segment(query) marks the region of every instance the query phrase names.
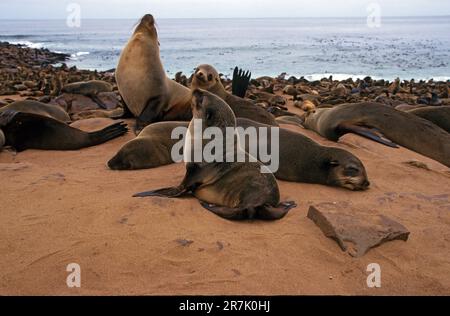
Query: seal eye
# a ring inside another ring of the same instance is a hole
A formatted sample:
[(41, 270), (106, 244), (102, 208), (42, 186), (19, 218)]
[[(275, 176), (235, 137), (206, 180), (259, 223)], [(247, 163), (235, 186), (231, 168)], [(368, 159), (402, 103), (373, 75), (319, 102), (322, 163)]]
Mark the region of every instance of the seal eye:
[(212, 110), (208, 108), (206, 111), (205, 116), (206, 121), (209, 122), (210, 122), (213, 116), (213, 112)]
[(335, 167), (339, 166), (339, 162), (336, 160), (331, 160), (329, 163), (331, 167)]
[(213, 77), (212, 74), (209, 74), (208, 77), (208, 81), (212, 81)]
[(347, 167), (346, 169), (345, 167), (344, 174), (345, 176), (354, 177), (358, 175), (359, 173), (359, 169), (355, 167)]

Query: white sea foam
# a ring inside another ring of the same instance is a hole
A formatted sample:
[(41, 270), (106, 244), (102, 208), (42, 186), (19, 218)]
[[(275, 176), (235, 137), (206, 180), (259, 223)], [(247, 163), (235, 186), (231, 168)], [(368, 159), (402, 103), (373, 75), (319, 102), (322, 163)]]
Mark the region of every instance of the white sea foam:
[(42, 43), (36, 43), (29, 41), (13, 41), (9, 43), (15, 45), (23, 45), (30, 48), (40, 49), (44, 47), (44, 44)]
[[(324, 73), (320, 74), (301, 75), (309, 81), (313, 81), (320, 80), (324, 78), (329, 78), (331, 75), (333, 78), (333, 80), (343, 81), (351, 78), (351, 79), (355, 80), (359, 79), (361, 80), (367, 77), (371, 77), (374, 80), (379, 80), (383, 79), (392, 81), (399, 77), (402, 80), (408, 80), (412, 78), (407, 78), (401, 75), (390, 78), (381, 77), (377, 76), (363, 75), (348, 74), (336, 73)], [(414, 79), (417, 81), (422, 80), (427, 81), (432, 79), (435, 81), (446, 81), (450, 80), (450, 77), (444, 76), (438, 76), (434, 77), (415, 77)]]
[(78, 52), (70, 55), (72, 56), (70, 57), (75, 58), (80, 57), (85, 55), (89, 55), (91, 53), (89, 52)]

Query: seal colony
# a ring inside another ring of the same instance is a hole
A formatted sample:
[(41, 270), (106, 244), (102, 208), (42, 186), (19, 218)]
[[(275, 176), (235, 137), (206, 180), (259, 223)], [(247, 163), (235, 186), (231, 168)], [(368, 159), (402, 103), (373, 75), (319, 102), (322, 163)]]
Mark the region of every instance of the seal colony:
[[(250, 162), (186, 162), (182, 182), (172, 170), (157, 180), (176, 181), (176, 186), (134, 194), (138, 197), (159, 197), (176, 198), (190, 195), (199, 200), (202, 207), (224, 219), (235, 220), (279, 220), (288, 215), (277, 228), (290, 223), (300, 212), (291, 211), (297, 204), (293, 200), (302, 205), (316, 203), (316, 192), (324, 193), (326, 201), (334, 205), (334, 198), (363, 199), (379, 191), (380, 178), (372, 179), (376, 172), (366, 152), (352, 143), (322, 146), (321, 141), (338, 141), (344, 134), (353, 133), (389, 146), (382, 151), (395, 155), (398, 146), (403, 146), (450, 167), (448, 108), (450, 104), (448, 82), (428, 82), (375, 80), (371, 78), (338, 81), (330, 77), (315, 81), (286, 76), (251, 78), (250, 72), (234, 68), (232, 81), (223, 77), (213, 65), (201, 64), (190, 74), (178, 73), (173, 81), (167, 76), (160, 58), (160, 46), (154, 17), (146, 14), (140, 21), (119, 58), (117, 69), (103, 72), (93, 72), (55, 64), (68, 58), (63, 55), (52, 56), (50, 52), (21, 48), (27, 61), (34, 53), (43, 61), (28, 65), (17, 59), (4, 63), (0, 54), (0, 95), (8, 95), (0, 103), (0, 147), (9, 146), (19, 152), (28, 149), (75, 150), (100, 144), (128, 133), (125, 123), (110, 119), (136, 118), (136, 136), (128, 134), (127, 142), (109, 144), (101, 148), (102, 162), (95, 167), (131, 189), (125, 192), (122, 187), (116, 191), (126, 195), (119, 197), (141, 206), (148, 202), (155, 210), (192, 204), (187, 200), (171, 201), (154, 199), (132, 200), (132, 194), (155, 184), (159, 169), (130, 173), (109, 171), (103, 164), (109, 159), (107, 166), (113, 170), (151, 169), (174, 163), (171, 151), (180, 139), (172, 139), (173, 129), (181, 127), (191, 130), (195, 119), (201, 120), (204, 128), (257, 128), (257, 138), (272, 146), (272, 128), (279, 128), (279, 168), (272, 173), (261, 173), (266, 167), (259, 149), (254, 156), (246, 141), (240, 138), (231, 152), (224, 150), (223, 159), (241, 152)], [(413, 178), (433, 170), (435, 166), (421, 161), (402, 161), (398, 173)], [(186, 138), (183, 154), (191, 153), (194, 138)], [(436, 197), (428, 197), (422, 192), (414, 198), (426, 200), (431, 205)], [(3, 45), (13, 56), (17, 46)], [(334, 218), (315, 214), (315, 222), (324, 224), (320, 218)], [(379, 207), (387, 197), (376, 196)], [(182, 221), (174, 212), (170, 214), (178, 224)], [(305, 129), (291, 130), (292, 126), (302, 125)], [(354, 227), (350, 215), (346, 227)], [(269, 130), (267, 136), (260, 131), (260, 127)], [(254, 224), (258, 228), (267, 229), (265, 224)], [(189, 240), (176, 241), (182, 245), (189, 244)], [(118, 221), (121, 225), (129, 219), (124, 217)], [(370, 223), (369, 228), (376, 227), (380, 223)], [(393, 164), (387, 163), (385, 168), (391, 170)], [(87, 131), (79, 126), (93, 126)], [(84, 150), (72, 155), (85, 155)], [(301, 185), (297, 183), (315, 184), (319, 186)], [(6, 150), (2, 155), (14, 155)], [(89, 122), (81, 118), (95, 118)], [(325, 224), (334, 225), (338, 220)], [(278, 180), (296, 183), (287, 184)]]

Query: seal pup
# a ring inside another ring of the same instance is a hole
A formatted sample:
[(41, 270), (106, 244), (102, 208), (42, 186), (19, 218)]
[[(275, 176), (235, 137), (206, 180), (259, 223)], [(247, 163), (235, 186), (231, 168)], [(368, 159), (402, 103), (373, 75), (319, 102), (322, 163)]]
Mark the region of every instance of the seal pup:
[[(260, 169), (265, 167), (260, 162), (188, 162), (186, 166), (186, 174), (180, 186), (135, 194), (135, 197), (155, 196), (172, 197), (179, 197), (191, 192), (200, 202), (203, 207), (223, 218), (232, 220), (251, 219), (256, 218), (266, 220), (275, 220), (280, 219), (286, 215), (290, 209), (296, 206), (294, 202), (288, 202), (280, 203), (280, 195), (277, 183), (272, 173), (262, 173)], [(194, 119), (202, 120), (202, 128), (217, 127), (225, 134), (226, 127), (236, 127), (236, 119), (230, 107), (222, 100), (203, 90), (194, 89), (192, 102)], [(189, 131), (192, 138), (186, 137), (185, 151), (189, 151), (191, 141), (195, 141), (195, 133), (193, 132), (194, 120), (189, 124)], [(225, 158), (242, 151), (239, 145), (236, 141), (233, 150), (223, 152)], [(248, 154), (245, 152), (246, 161), (248, 161)]]
[(0, 109), (0, 113), (11, 110), (14, 111), (27, 113), (31, 113), (52, 118), (66, 123), (71, 121), (69, 114), (63, 109), (57, 105), (42, 103), (37, 101), (29, 100), (24, 100), (22, 101), (16, 101)]
[(64, 93), (74, 94), (78, 94), (86, 96), (90, 98), (102, 108), (107, 110), (107, 107), (98, 96), (99, 93), (106, 92), (113, 92), (113, 86), (109, 83), (104, 81), (98, 80), (91, 80), (86, 82), (77, 82), (68, 84), (64, 86), (60, 91)]
[(5, 140), (4, 145), (13, 147), (18, 153), (27, 149), (62, 150), (75, 150), (104, 143), (125, 134), (128, 130), (123, 122), (116, 123), (101, 130), (89, 133), (81, 131), (53, 118), (32, 113), (26, 113), (9, 110), (0, 113), (0, 129), (4, 135)]
[(450, 134), (434, 124), (426, 120), (409, 113), (396, 110), (388, 106), (382, 104), (370, 102), (365, 103), (345, 104), (330, 108), (320, 108), (308, 113), (304, 114), (304, 127), (314, 131), (326, 138), (333, 141), (338, 141), (341, 136), (347, 133), (354, 133), (378, 142), (385, 145), (396, 148), (400, 145), (437, 161), (445, 165), (450, 167)]
[(423, 107), (407, 111), (407, 112), (423, 118), (433, 123), (449, 133), (450, 133), (450, 106), (427, 106)]
[(119, 91), (128, 109), (137, 119), (136, 130), (139, 131), (148, 124), (159, 121), (169, 121), (173, 120), (190, 121), (192, 117), (190, 104), (191, 94), (188, 88), (168, 78), (161, 62), (158, 36), (153, 15), (147, 14), (141, 20), (122, 52), (116, 70), (115, 75)]
[(262, 108), (257, 106), (250, 101), (236, 96), (227, 92), (221, 82), (219, 74), (215, 68), (210, 65), (204, 64), (198, 66), (195, 71), (191, 84), (191, 88), (194, 89), (198, 88), (203, 89), (215, 94), (221, 98), (230, 106), (236, 117), (247, 118), (262, 123), (274, 126), (278, 126), (274, 116)]

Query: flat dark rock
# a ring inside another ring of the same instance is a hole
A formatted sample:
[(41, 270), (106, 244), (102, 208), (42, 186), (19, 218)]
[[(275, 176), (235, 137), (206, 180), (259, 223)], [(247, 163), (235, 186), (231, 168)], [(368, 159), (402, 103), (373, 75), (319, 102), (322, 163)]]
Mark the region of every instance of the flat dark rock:
[(352, 257), (360, 257), (367, 253), (370, 249), (392, 240), (407, 240), (410, 233), (403, 225), (383, 215), (370, 212), (366, 212), (353, 207), (347, 203), (323, 203), (315, 206), (310, 206), (307, 217), (314, 221), (326, 236), (335, 240), (343, 251), (347, 251)]

